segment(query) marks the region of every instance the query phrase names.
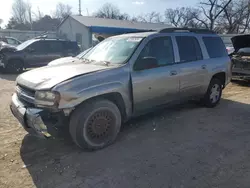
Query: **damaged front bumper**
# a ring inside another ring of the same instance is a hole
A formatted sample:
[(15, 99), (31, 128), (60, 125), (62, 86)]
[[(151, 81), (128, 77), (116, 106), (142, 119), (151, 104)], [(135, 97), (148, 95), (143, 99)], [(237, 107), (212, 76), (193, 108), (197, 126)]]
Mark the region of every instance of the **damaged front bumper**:
[(43, 109), (36, 108), (30, 107), (26, 107), (25, 104), (20, 101), (19, 100), (16, 94), (13, 94), (12, 99), (10, 106), (11, 111), (12, 113), (16, 118), (25, 130), (30, 133), (41, 137), (48, 138), (53, 136), (58, 136), (58, 130), (61, 128), (65, 127), (66, 123), (66, 118), (63, 114), (59, 112), (55, 113), (50, 112)]
[(235, 79), (239, 79), (250, 80), (250, 70), (246, 70), (241, 68), (233, 68), (232, 71), (232, 78)]

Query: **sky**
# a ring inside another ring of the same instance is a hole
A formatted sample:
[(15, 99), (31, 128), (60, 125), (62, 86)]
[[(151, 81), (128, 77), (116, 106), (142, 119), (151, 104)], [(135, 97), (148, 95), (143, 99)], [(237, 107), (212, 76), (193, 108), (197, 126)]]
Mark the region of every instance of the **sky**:
[[(108, 2), (118, 6), (122, 13), (127, 13), (132, 16), (136, 16), (150, 12), (155, 11), (163, 13), (166, 8), (173, 8), (177, 7), (188, 6), (192, 7), (197, 6), (198, 0), (82, 0), (82, 15), (90, 15), (98, 10), (103, 4)], [(45, 14), (49, 14), (53, 13), (57, 3), (62, 2), (60, 3), (68, 4), (73, 7), (72, 11), (76, 14), (78, 13), (78, 4), (79, 0), (27, 0), (32, 4), (32, 8), (33, 12), (37, 12), (39, 6), (40, 11)], [(12, 12), (11, 10), (12, 4), (14, 0), (0, 0), (0, 19), (4, 20), (3, 26), (7, 24)]]

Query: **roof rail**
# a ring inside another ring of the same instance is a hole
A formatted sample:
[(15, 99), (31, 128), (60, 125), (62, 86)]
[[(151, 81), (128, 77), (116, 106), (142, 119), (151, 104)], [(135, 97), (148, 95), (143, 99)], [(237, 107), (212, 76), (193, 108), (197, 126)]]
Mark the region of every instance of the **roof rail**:
[(189, 28), (164, 28), (166, 29), (162, 29), (157, 32), (161, 33), (165, 33), (180, 32), (191, 32), (195, 33), (208, 34), (215, 34), (215, 32), (211, 30), (207, 29), (203, 29)]

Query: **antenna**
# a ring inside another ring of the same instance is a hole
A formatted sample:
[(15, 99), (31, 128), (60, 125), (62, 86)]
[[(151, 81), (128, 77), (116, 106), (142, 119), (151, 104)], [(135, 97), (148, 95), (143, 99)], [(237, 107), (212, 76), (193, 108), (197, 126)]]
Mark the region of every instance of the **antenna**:
[(81, 13), (81, 0), (79, 0), (79, 15), (83, 15)]

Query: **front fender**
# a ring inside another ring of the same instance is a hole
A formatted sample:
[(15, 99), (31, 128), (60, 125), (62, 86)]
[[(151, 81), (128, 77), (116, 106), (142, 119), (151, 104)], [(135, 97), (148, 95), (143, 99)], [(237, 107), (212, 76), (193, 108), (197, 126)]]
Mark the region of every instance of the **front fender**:
[(58, 108), (60, 109), (64, 109), (73, 108), (77, 106), (87, 100), (96, 97), (107, 94), (114, 93), (119, 93), (122, 97), (123, 101), (125, 105), (125, 108), (127, 115), (130, 115), (132, 110), (132, 104), (129, 93), (129, 87), (120, 82), (109, 82), (111, 83), (100, 84), (102, 85), (97, 85), (82, 89), (75, 93), (67, 92), (62, 92), (61, 94), (61, 98), (60, 103)]

